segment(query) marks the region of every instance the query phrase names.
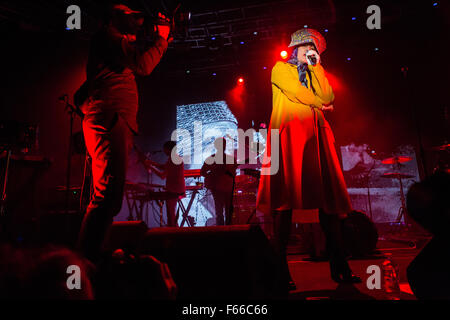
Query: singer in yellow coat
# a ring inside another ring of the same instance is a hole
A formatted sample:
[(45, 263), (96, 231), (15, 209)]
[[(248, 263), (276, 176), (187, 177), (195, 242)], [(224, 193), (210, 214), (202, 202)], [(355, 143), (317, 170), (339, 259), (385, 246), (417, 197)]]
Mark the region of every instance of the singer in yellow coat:
[[(272, 71), (273, 109), (269, 129), (278, 129), (280, 138), (279, 169), (275, 175), (262, 175), (258, 195), (258, 209), (268, 214), (274, 210), (303, 209), (314, 209), (323, 208), (328, 214), (338, 214), (343, 216), (351, 210), (351, 205), (335, 148), (334, 143), (334, 136), (322, 110), (323, 106), (332, 103), (334, 99), (334, 93), (325, 75), (323, 67), (319, 64), (315, 66), (307, 66), (310, 72), (307, 76), (308, 87), (302, 86), (298, 80), (299, 74), (296, 65), (284, 62), (277, 62)], [(271, 154), (270, 137), (268, 137), (267, 156), (272, 158), (278, 156)]]
[(292, 211), (298, 209), (319, 209), (319, 220), (326, 237), (330, 263), (331, 278), (337, 282), (357, 283), (362, 280), (353, 274), (347, 262), (340, 219), (352, 210), (351, 204), (335, 147), (333, 133), (322, 112), (335, 109), (332, 105), (334, 94), (320, 62), (320, 55), (325, 49), (325, 39), (314, 29), (301, 29), (292, 35), (291, 44), (295, 48), (288, 62), (277, 62), (273, 68), (271, 78), (273, 97), (273, 107), (269, 130), (277, 129), (279, 134), (279, 153), (272, 152), (271, 136), (268, 136), (263, 168), (266, 173), (275, 160), (279, 159), (279, 170), (271, 175), (261, 175), (257, 201), (257, 209), (273, 216), (274, 243), (284, 267), (285, 279), (290, 289), (295, 288), (289, 272), (286, 256), (286, 250), (292, 223)]

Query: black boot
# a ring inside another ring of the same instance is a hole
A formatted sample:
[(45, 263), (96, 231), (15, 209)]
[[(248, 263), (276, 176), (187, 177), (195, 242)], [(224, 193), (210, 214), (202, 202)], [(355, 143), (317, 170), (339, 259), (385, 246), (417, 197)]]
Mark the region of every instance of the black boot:
[(289, 292), (297, 289), (295, 283), (292, 278), (289, 269), (287, 259), (287, 247), (290, 235), (292, 222), (292, 210), (288, 210), (284, 211), (275, 211), (273, 218), (274, 218), (273, 227), (274, 240), (273, 242), (274, 246), (279, 258), (282, 273), (284, 281)]
[(329, 214), (324, 213), (322, 210), (319, 210), (319, 220), (326, 237), (326, 245), (330, 260), (330, 268), (331, 278), (338, 283), (359, 283), (362, 281), (358, 276), (354, 275), (345, 257), (345, 248), (342, 233), (342, 226), (341, 221), (337, 215)]
[(335, 258), (330, 258), (330, 267), (331, 277), (335, 282), (340, 283), (360, 283), (362, 282), (361, 278), (355, 275), (352, 271), (346, 260), (344, 259), (340, 261)]

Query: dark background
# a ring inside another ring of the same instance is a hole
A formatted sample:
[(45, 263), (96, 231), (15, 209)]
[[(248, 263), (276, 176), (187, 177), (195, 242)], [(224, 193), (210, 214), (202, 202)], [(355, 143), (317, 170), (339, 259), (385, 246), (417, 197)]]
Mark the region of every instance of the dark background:
[[(141, 131), (137, 141), (144, 151), (158, 150), (176, 127), (176, 105), (219, 100), (226, 100), (243, 129), (250, 128), (252, 120), (256, 123), (269, 121), (271, 110), (270, 72), (282, 49), (287, 47), (291, 33), (307, 25), (320, 31), (326, 37), (328, 48), (322, 56), (323, 64), (329, 74), (336, 96), (335, 111), (327, 116), (334, 130), (337, 145), (366, 143), (379, 152), (391, 153), (401, 144), (411, 144), (418, 146), (417, 129), (419, 124), (427, 157), (431, 157), (428, 147), (448, 143), (449, 131), (448, 127), (449, 23), (450, 17), (448, 1), (326, 1), (292, 1), (272, 2), (271, 24), (259, 23), (258, 35), (237, 33), (231, 44), (214, 49), (193, 47), (183, 36), (177, 36), (159, 65), (149, 77), (138, 79), (141, 102), (138, 119)], [(89, 38), (96, 29), (101, 16), (103, 1), (11, 1), (0, 3), (1, 69), (0, 118), (3, 122), (14, 120), (40, 125), (40, 153), (53, 160), (44, 180), (43, 188), (64, 184), (69, 126), (69, 118), (58, 98), (65, 93), (72, 95), (85, 79), (85, 66), (89, 45)], [(182, 1), (184, 9), (189, 9), (195, 18), (190, 26), (214, 26), (214, 20), (204, 23), (194, 15), (220, 10), (269, 3), (268, 1)], [(82, 30), (65, 31), (67, 15), (65, 11), (69, 4), (79, 4), (82, 10)], [(374, 3), (381, 7), (382, 30), (368, 30), (366, 26), (366, 7)], [(73, 184), (79, 184), (81, 180), (83, 157), (74, 157), (73, 170)], [(245, 77), (244, 90), (237, 97), (234, 90), (238, 76)], [(142, 1), (124, 1), (133, 8), (144, 10)], [(147, 1), (148, 7), (155, 10), (163, 8), (159, 1)], [(302, 14), (291, 21), (289, 17), (297, 12), (298, 5)], [(80, 130), (80, 120), (75, 120), (75, 131)], [(408, 68), (407, 78), (401, 70), (402, 66)]]

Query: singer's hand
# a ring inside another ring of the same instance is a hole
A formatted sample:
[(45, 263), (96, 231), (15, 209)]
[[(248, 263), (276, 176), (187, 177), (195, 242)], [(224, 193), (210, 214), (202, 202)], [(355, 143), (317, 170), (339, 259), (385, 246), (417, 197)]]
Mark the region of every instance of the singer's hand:
[[(307, 61), (308, 65), (316, 65), (320, 63), (320, 55), (314, 50), (310, 50), (306, 53)], [(315, 63), (312, 63), (310, 57), (314, 57), (315, 59)]]

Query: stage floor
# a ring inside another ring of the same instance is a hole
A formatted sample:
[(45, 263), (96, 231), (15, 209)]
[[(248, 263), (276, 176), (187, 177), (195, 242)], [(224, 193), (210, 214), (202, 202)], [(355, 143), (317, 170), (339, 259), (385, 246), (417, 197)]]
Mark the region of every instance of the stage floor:
[(367, 268), (372, 265), (378, 265), (382, 271), (382, 264), (385, 259), (385, 256), (390, 254), (391, 259), (398, 269), (398, 275), (401, 293), (398, 297), (402, 300), (416, 300), (408, 284), (406, 272), (406, 268), (419, 252), (425, 243), (420, 243), (416, 248), (412, 248), (407, 245), (399, 243), (387, 241), (379, 241), (377, 253), (366, 258), (360, 259), (351, 259), (349, 262), (353, 272), (362, 278), (362, 283), (353, 285), (335, 283), (330, 276), (328, 261), (314, 261), (307, 255), (288, 255), (290, 269), (292, 277), (296, 284), (298, 290), (290, 292), (290, 299), (295, 300), (384, 300), (389, 299), (384, 290), (383, 277), (381, 273), (381, 289), (368, 289), (366, 282), (368, 278), (371, 274), (367, 274)]

